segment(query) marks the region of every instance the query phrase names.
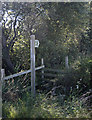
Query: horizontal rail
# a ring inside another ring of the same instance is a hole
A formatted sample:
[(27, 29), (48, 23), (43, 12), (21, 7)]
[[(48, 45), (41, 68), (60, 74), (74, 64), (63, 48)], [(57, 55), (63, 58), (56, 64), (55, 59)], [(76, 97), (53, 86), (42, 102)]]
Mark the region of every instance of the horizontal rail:
[[(30, 70), (25, 70), (27, 71), (17, 73), (9, 76), (4, 77), (3, 80), (7, 80), (15, 77), (23, 75), (31, 72), (31, 68)], [(41, 66), (36, 68), (34, 69), (37, 70), (44, 68), (44, 65)]]
[(62, 74), (57, 74), (45, 73), (44, 74), (40, 73), (37, 75), (43, 75), (49, 77), (59, 77), (60, 75), (60, 77), (64, 75)]
[(65, 74), (68, 73), (60, 70), (48, 68), (44, 68), (44, 71), (56, 72)]
[(34, 69), (37, 70), (41, 69), (45, 67), (44, 65), (41, 66)]

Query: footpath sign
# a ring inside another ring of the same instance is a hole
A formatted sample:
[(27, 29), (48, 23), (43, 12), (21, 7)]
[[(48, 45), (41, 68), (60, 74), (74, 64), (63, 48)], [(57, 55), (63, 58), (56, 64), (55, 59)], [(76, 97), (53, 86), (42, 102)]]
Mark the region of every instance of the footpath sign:
[(35, 40), (35, 47), (38, 48), (39, 46), (39, 40)]

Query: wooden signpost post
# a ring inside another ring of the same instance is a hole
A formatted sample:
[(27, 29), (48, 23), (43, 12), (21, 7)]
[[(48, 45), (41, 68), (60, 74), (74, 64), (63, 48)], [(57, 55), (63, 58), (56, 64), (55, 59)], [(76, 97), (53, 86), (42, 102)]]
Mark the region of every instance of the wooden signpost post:
[[(0, 69), (1, 72), (2, 65), (2, 21), (1, 23), (2, 19), (2, 2), (0, 0)], [(2, 119), (2, 83), (1, 79), (0, 80), (0, 119)], [(0, 79), (1, 78), (1, 73), (0, 71)]]
[(30, 50), (31, 64), (31, 93), (34, 97), (35, 95), (35, 47), (39, 47), (39, 41), (37, 40), (35, 40), (35, 35), (31, 35), (30, 46)]
[(68, 56), (66, 56), (65, 59), (65, 66), (67, 70), (69, 69), (68, 60)]
[(30, 51), (31, 55), (30, 54), (31, 57), (31, 94), (34, 95), (35, 95), (35, 35), (31, 35), (30, 46), (31, 51), (30, 49), (31, 53)]

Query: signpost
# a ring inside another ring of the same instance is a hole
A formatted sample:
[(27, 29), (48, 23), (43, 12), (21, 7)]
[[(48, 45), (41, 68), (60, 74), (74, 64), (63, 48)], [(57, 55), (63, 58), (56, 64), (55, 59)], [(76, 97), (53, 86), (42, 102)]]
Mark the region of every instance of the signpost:
[(31, 53), (30, 51), (31, 55), (30, 54), (31, 58), (31, 71), (32, 69), (31, 74), (31, 94), (34, 95), (35, 95), (35, 35), (31, 35), (30, 45)]
[(39, 47), (39, 40), (35, 40), (35, 35), (31, 35), (30, 46), (30, 50), (31, 64), (31, 93), (34, 97), (35, 95), (35, 47)]
[(39, 45), (39, 40), (35, 40), (35, 47), (37, 47), (38, 49)]

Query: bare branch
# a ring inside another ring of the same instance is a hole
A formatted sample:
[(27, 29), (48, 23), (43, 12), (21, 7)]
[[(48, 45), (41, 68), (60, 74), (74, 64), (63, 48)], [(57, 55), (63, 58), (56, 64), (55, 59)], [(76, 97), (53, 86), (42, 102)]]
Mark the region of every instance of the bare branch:
[(16, 30), (15, 25), (16, 27), (17, 18), (20, 12), (19, 11), (15, 17), (15, 19), (13, 27), (14, 31), (14, 35), (8, 46), (8, 48), (9, 50), (12, 45), (16, 37)]

